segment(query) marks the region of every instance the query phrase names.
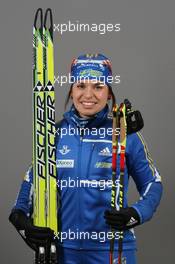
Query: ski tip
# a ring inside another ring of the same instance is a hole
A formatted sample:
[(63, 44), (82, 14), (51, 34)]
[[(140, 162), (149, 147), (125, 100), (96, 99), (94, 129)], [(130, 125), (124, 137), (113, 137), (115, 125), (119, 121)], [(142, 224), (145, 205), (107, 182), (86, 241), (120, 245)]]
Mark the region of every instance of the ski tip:
[[(47, 28), (45, 27), (50, 28), (51, 31), (53, 28), (53, 17), (51, 8), (47, 8), (45, 13), (44, 22), (44, 27)], [(50, 21), (50, 25), (48, 26), (47, 27), (48, 20), (48, 15), (50, 19), (49, 23)]]
[(38, 19), (40, 16), (40, 26), (39, 24), (38, 28), (42, 28), (43, 26), (43, 12), (42, 8), (38, 8), (35, 15), (34, 22), (34, 27), (37, 28)]

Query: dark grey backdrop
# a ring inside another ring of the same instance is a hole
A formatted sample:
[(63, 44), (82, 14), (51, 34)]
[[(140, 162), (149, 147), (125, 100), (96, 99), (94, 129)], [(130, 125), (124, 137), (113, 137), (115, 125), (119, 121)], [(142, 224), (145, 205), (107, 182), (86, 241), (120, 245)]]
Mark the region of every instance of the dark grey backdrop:
[[(152, 1), (129, 0), (119, 1), (115, 0), (101, 1), (93, 0), (35, 1), (24, 1), (20, 0), (12, 1), (8, 0), (1, 2), (0, 15), (0, 58), (1, 82), (0, 93), (1, 126), (0, 149), (1, 153), (0, 204), (1, 215), (0, 226), (0, 262), (4, 264), (14, 263), (32, 263), (32, 252), (27, 247), (7, 220), (9, 213), (17, 194), (24, 172), (31, 160), (32, 154), (32, 114), (31, 110), (32, 96), (32, 26), (34, 14), (38, 7), (51, 7), (54, 12), (54, 24), (71, 21), (75, 23), (78, 19), (81, 23), (121, 23), (121, 32), (100, 35), (96, 33), (64, 33), (62, 36), (55, 32), (55, 74), (64, 74), (68, 72), (71, 59), (84, 52), (102, 52), (112, 59), (114, 74), (121, 74), (121, 84), (113, 87), (119, 103), (126, 96), (132, 101), (135, 107), (141, 110), (145, 121), (143, 133), (156, 164), (162, 175), (164, 186), (164, 195), (158, 211), (153, 220), (136, 230), (139, 248), (138, 259), (140, 264), (167, 263), (173, 263), (175, 256), (174, 245), (175, 241), (174, 236), (174, 187), (175, 183), (174, 172), (174, 155), (173, 157), (175, 127), (174, 123), (175, 77), (175, 4), (173, 0), (162, 1), (158, 0)], [(63, 99), (68, 91), (68, 86), (60, 88), (56, 86), (57, 106), (57, 118), (60, 118), (63, 112)], [(134, 184), (130, 191), (131, 200), (136, 199)]]

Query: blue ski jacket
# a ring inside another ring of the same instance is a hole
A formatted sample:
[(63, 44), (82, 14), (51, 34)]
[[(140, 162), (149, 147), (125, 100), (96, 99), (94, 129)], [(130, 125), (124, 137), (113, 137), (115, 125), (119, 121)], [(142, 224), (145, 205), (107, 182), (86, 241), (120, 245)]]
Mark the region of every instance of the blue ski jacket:
[[(105, 223), (104, 216), (104, 211), (111, 208), (112, 150), (112, 118), (107, 105), (105, 108), (86, 124), (83, 131), (80, 126), (71, 109), (64, 114), (63, 118), (56, 127), (56, 157), (57, 175), (58, 197), (58, 216), (59, 226), (58, 243), (65, 247), (74, 249), (103, 250), (109, 249), (109, 241), (111, 237), (110, 227)], [(151, 219), (160, 201), (162, 193), (162, 189), (161, 178), (154, 164), (147, 147), (141, 134), (139, 132), (127, 135), (126, 152), (126, 163), (124, 175), (124, 207), (131, 206), (136, 209), (140, 217), (141, 224)], [(33, 172), (31, 165), (26, 174), (16, 201), (14, 208), (23, 210), (31, 218), (33, 209)], [(127, 196), (128, 188), (130, 177), (132, 177), (136, 185), (140, 198), (139, 200), (132, 204), (128, 205)], [(133, 228), (124, 232), (123, 250), (136, 249), (136, 240)], [(116, 190), (116, 207), (119, 208), (119, 188), (120, 166), (120, 144), (118, 150)], [(115, 246), (118, 247), (118, 233), (116, 230), (115, 237)]]

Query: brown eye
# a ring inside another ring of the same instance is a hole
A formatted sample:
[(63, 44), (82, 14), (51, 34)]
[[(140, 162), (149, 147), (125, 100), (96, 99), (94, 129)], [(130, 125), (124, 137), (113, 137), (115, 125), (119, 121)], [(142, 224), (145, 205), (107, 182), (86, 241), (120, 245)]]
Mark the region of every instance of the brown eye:
[(78, 88), (82, 89), (86, 86), (82, 83), (78, 84), (77, 83), (77, 88)]
[(101, 84), (97, 84), (95, 87), (95, 89), (99, 90), (103, 89), (103, 85)]

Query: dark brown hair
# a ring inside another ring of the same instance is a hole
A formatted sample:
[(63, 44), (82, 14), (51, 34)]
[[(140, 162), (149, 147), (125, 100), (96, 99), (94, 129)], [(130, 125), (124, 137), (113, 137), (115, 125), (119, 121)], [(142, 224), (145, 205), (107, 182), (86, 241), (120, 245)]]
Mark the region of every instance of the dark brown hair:
[[(107, 85), (109, 89), (109, 93), (111, 96), (112, 101), (112, 105), (110, 110), (112, 111), (113, 107), (116, 103), (116, 99), (114, 94), (112, 90), (112, 87), (109, 85)], [(67, 95), (65, 102), (64, 110), (66, 110), (67, 106), (69, 102), (73, 86), (73, 84), (71, 84), (70, 89)]]

